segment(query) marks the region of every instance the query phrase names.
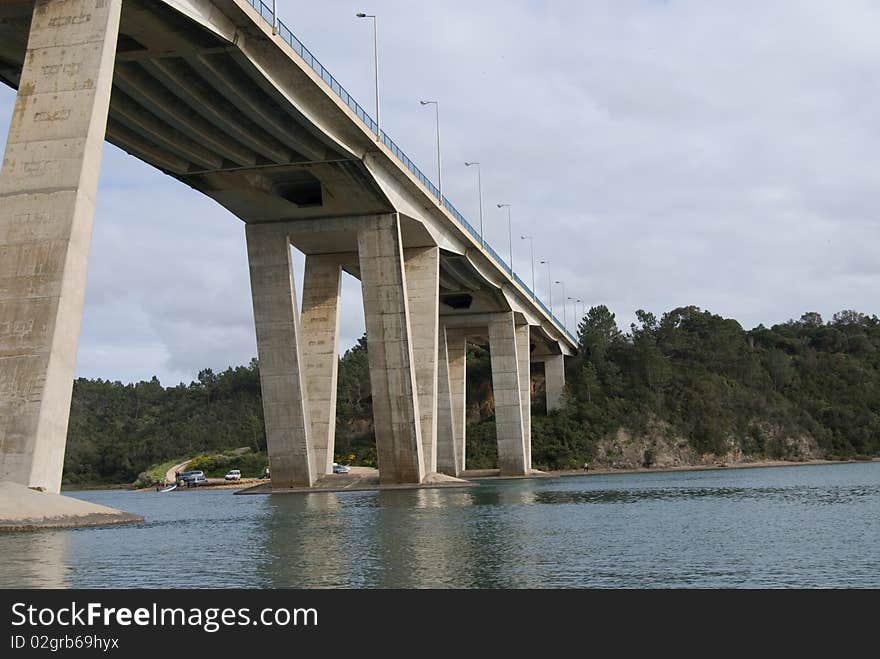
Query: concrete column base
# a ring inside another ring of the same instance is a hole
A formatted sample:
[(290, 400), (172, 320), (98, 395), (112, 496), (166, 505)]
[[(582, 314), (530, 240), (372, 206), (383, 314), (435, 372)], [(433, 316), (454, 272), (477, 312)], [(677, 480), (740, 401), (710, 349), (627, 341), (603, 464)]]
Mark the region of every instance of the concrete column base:
[(36, 2), (15, 108), (12, 116), (0, 180), (0, 479), (56, 493), (60, 490), (99, 173), (110, 98), (122, 0), (90, 1)]
[(321, 255), (307, 255), (305, 264), (301, 321), (302, 334), (303, 366), (311, 428), (311, 438), (314, 454), (313, 461), (317, 475), (330, 474), (334, 457), (338, 369), (339, 309), (342, 258), (335, 254)]
[(550, 412), (561, 408), (565, 384), (565, 374), (564, 355), (548, 355), (544, 359), (546, 402), (547, 411)]
[(520, 373), (519, 342), (512, 312), (495, 313), (489, 323), (489, 334), (493, 393), (495, 402), (496, 428), (498, 448), (498, 463), (500, 475), (505, 476), (527, 475), (529, 472), (526, 455)]
[(455, 330), (441, 327), (438, 364), (439, 382), (438, 391), (437, 470), (441, 473), (457, 477), (464, 471), (466, 458), (465, 388), (466, 384), (466, 341), (464, 336)]
[(422, 451), (421, 421), (412, 346), (412, 338), (405, 271), (398, 214), (388, 214), (361, 221), (358, 231), (358, 243), (373, 404), (373, 413), (381, 484), (421, 483), (425, 475)]
[(440, 256), (438, 247), (404, 249), (405, 272), (412, 347), (419, 406), (422, 443), (423, 469), (424, 474), (437, 472), (437, 436), (438, 382), (439, 283), (439, 272)]
[(273, 488), (312, 487), (315, 479), (309, 410), (305, 402), (305, 385), (302, 374), (299, 339), (301, 332), (292, 268), (289, 238), (285, 228), (270, 224), (249, 224), (246, 228), (248, 254), (266, 434)]
[(530, 329), (528, 325), (516, 326), (516, 345), (519, 373), (520, 391), (523, 426), (523, 438), (527, 473), (531, 468), (531, 379), (530, 356), (531, 347), (530, 340)]

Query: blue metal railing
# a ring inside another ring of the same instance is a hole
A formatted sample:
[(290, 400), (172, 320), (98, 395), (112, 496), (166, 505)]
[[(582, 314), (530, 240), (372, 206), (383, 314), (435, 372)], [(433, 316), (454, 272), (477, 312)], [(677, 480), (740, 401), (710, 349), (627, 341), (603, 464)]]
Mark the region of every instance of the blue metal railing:
[(495, 250), (487, 243), (483, 241), (480, 235), (475, 229), (444, 195), (441, 199), (440, 191), (384, 131), (378, 131), (378, 125), (360, 105), (314, 56), (283, 22), (276, 20), (271, 7), (260, 0), (247, 0), (268, 24), (276, 25), (278, 34), (288, 43), (334, 92), (352, 110), (371, 132), (379, 133), (381, 141), (395, 156), (425, 187), (435, 197), (440, 199), (442, 204), (456, 219), (486, 250), (501, 268), (512, 275), (514, 279), (570, 339), (577, 344), (576, 338), (521, 279)]

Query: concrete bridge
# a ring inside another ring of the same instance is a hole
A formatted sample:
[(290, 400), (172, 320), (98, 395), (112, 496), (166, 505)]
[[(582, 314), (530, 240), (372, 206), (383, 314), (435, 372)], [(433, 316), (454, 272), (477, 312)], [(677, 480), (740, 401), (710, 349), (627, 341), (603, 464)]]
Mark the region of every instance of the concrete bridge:
[[(572, 336), (434, 186), (260, 0), (4, 0), (0, 5), (0, 79), (18, 91), (0, 178), (0, 479), (57, 492), (60, 487), (103, 139), (110, 142), (222, 204), (245, 223), (266, 430), (274, 487), (307, 487), (332, 469), (341, 271), (361, 280), (362, 285), (381, 483), (420, 483), (431, 471), (457, 475), (465, 468), (465, 349), (467, 340), (489, 342), (501, 474), (524, 475), (530, 471), (530, 362), (544, 362), (549, 410), (558, 405), (564, 382), (564, 358), (576, 349)], [(307, 255), (301, 305), (297, 302), (291, 267), (291, 244)]]

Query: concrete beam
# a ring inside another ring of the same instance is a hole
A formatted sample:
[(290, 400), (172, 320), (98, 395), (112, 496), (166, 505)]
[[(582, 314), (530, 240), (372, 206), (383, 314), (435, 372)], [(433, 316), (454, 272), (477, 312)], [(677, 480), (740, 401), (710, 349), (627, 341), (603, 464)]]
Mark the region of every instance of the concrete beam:
[(39, 3), (35, 6), (21, 82), (12, 117), (0, 181), (0, 481), (6, 480), (58, 493), (60, 488), (98, 180), (110, 97), (122, 0), (97, 3), (85, 0)]
[(410, 315), (410, 327), (419, 405), (424, 467), (424, 474), (437, 472), (437, 407), (438, 367), (437, 363), (439, 322), (439, 271), (440, 255), (438, 247), (404, 249), (404, 256), (408, 304)]
[(327, 157), (327, 148), (299, 125), (291, 121), (288, 114), (275, 109), (275, 105), (261, 89), (255, 85), (225, 52), (221, 55), (212, 57), (207, 55), (191, 56), (189, 60), (192, 67), (198, 69), (200, 75), (243, 113), (279, 141), (310, 160), (319, 161)]
[(336, 416), (339, 325), (339, 305), (341, 285), (341, 263), (347, 258), (343, 255), (306, 255), (301, 320), (305, 378), (312, 432), (315, 470), (317, 474), (331, 474), (334, 454)]
[(111, 103), (111, 112), (114, 118), (145, 138), (164, 148), (187, 159), (205, 169), (219, 169), (223, 167), (223, 159), (213, 152), (175, 128), (167, 124), (146, 111), (120, 89), (113, 92)]
[(137, 64), (125, 63), (117, 67), (114, 83), (139, 104), (160, 118), (165, 123), (176, 126), (179, 130), (202, 142), (206, 147), (239, 166), (254, 166), (257, 161), (257, 155), (237, 143), (182, 103), (177, 98), (144, 72)]
[(524, 437), (523, 409), (521, 396), (520, 365), (517, 335), (512, 311), (494, 314), (488, 327), (489, 331), (492, 383), (495, 405), (496, 427), (498, 450), (498, 464), (501, 475), (528, 475)]
[(565, 382), (565, 372), (564, 355), (549, 355), (544, 358), (546, 405), (548, 412), (560, 409), (562, 405), (562, 397), (564, 392)]
[(228, 135), (250, 149), (271, 161), (279, 164), (290, 163), (293, 159), (293, 154), (238, 110), (219, 93), (198, 77), (198, 72), (182, 62), (161, 59), (142, 62), (143, 68), (182, 101)]
[(273, 488), (312, 487), (315, 478), (309, 409), (306, 403), (300, 345), (301, 330), (293, 278), (289, 238), (283, 228), (276, 225), (246, 225), (246, 234), (265, 424)]
[(363, 293), (375, 430), (381, 484), (420, 483), (424, 477), (420, 415), (413, 356), (409, 308), (406, 290), (406, 278), (401, 244), (399, 215), (389, 214), (361, 221), (358, 233), (359, 258)]
[(159, 147), (119, 122), (110, 117), (107, 123), (106, 134), (106, 139), (117, 145), (128, 153), (137, 157), (152, 165), (165, 171), (180, 174), (185, 174), (191, 166), (189, 162)]
[(521, 403), (523, 426), (523, 439), (527, 470), (531, 470), (531, 400), (530, 345), (530, 329), (528, 325), (521, 325), (515, 327), (516, 335), (516, 348), (518, 364)]
[(462, 331), (441, 327), (440, 333), (438, 367), (438, 391), (437, 470), (442, 473), (457, 477), (464, 471), (466, 464), (466, 338)]

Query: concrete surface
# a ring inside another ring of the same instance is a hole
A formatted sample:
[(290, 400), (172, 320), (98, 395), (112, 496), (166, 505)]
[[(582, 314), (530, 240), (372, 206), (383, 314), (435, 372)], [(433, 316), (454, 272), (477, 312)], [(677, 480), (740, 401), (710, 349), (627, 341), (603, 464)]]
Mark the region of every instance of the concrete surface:
[(339, 308), (342, 270), (339, 257), (334, 254), (321, 255), (307, 255), (305, 263), (301, 319), (303, 364), (311, 429), (311, 436), (316, 474), (328, 474), (332, 472), (335, 443), (337, 384), (339, 353)]
[(290, 246), (286, 231), (276, 225), (251, 225), (246, 227), (247, 245), (259, 363), (265, 426), (272, 479), (280, 487), (310, 487), (315, 479), (309, 410), (305, 403), (305, 389), (302, 374), (299, 342), (300, 330), (299, 315), (293, 278)]
[(548, 412), (556, 410), (561, 408), (565, 384), (565, 376), (564, 355), (551, 355), (544, 357), (545, 384), (546, 398), (546, 406)]
[(415, 489), (445, 488), (452, 487), (472, 487), (476, 484), (466, 480), (437, 473), (428, 474), (421, 483), (380, 483), (380, 472), (376, 469), (364, 467), (352, 467), (350, 474), (332, 474), (319, 476), (313, 488), (278, 488), (266, 483), (261, 484), (238, 491), (236, 495), (269, 494), (286, 494), (326, 492)]
[(437, 409), (437, 433), (436, 437), (437, 455), (437, 468), (439, 472), (454, 476), (458, 476), (458, 465), (461, 461), (456, 458), (456, 448), (454, 427), (452, 413), (452, 401), (448, 362), (447, 336), (445, 327), (441, 326), (439, 330), (438, 353), (437, 362), (438, 366)]
[(492, 376), (492, 385), (495, 404), (496, 428), (498, 451), (498, 463), (501, 474), (505, 476), (524, 475), (528, 473), (527, 469), (524, 436), (523, 410), (521, 392), (519, 352), (513, 312), (501, 312), (493, 315), (488, 327)]
[(440, 341), (439, 399), (438, 408), (438, 472), (457, 477), (465, 469), (466, 455), (466, 420), (465, 416), (466, 394), (466, 338), (461, 330), (451, 329), (444, 326), (441, 330)]
[(410, 321), (398, 214), (391, 214), (377, 217), (361, 225), (358, 232), (359, 258), (363, 295), (378, 460), (382, 484), (420, 483), (425, 475), (422, 451), (421, 425), (411, 339)]
[(522, 413), (523, 433), (523, 439), (526, 470), (531, 468), (531, 367), (530, 356), (530, 330), (528, 325), (520, 325), (515, 327), (516, 337), (516, 348), (520, 389), (520, 397)]
[[(31, 26), (28, 48), (9, 131), (0, 182), (0, 447), (0, 478), (58, 493), (60, 488), (97, 188), (113, 73), (121, 0), (111, 0), (98, 6), (85, 0), (37, 4)], [(86, 21), (71, 21), (70, 16), (87, 16)]]
[(438, 369), (437, 360), (439, 321), (439, 270), (440, 256), (438, 247), (404, 249), (404, 257), (412, 349), (418, 395), (422, 443), (423, 473), (427, 474), (437, 472), (437, 406)]
[(53, 493), (36, 491), (24, 485), (7, 481), (0, 481), (0, 531), (29, 531), (41, 529), (106, 525), (143, 522), (145, 518), (107, 507)]

